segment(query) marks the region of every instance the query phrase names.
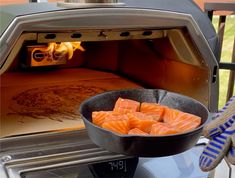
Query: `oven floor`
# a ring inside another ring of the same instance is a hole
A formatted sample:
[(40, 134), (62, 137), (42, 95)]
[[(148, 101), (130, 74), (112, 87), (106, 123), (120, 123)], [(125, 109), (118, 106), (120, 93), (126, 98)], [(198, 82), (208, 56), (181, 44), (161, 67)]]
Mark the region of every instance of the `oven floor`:
[[(32, 106), (32, 103), (28, 109), (27, 100), (33, 100), (33, 95), (37, 95), (39, 93), (44, 95), (48, 92), (48, 98), (55, 96), (54, 94), (57, 90), (63, 93), (63, 95), (68, 100), (62, 101), (68, 105), (67, 109), (73, 105), (69, 103), (69, 96), (72, 100), (74, 95), (81, 100), (77, 106), (72, 110), (78, 110), (80, 102), (86, 98), (90, 97), (90, 96), (104, 91), (128, 88), (140, 88), (140, 85), (119, 76), (111, 73), (81, 68), (76, 69), (62, 69), (53, 71), (14, 73), (6, 73), (1, 76), (1, 114), (0, 137), (5, 137), (9, 136), (51, 131), (60, 130), (74, 130), (84, 128), (84, 125), (79, 116), (73, 118), (74, 114), (72, 113), (64, 114), (52, 114), (48, 115), (45, 111), (42, 117), (37, 113), (35, 117), (35, 112), (39, 112), (41, 106)], [(32, 109), (36, 109), (36, 110), (32, 115)], [(44, 103), (47, 105), (51, 105), (50, 101), (49, 103)], [(26, 99), (23, 97), (27, 96)], [(56, 108), (55, 106), (51, 107)]]

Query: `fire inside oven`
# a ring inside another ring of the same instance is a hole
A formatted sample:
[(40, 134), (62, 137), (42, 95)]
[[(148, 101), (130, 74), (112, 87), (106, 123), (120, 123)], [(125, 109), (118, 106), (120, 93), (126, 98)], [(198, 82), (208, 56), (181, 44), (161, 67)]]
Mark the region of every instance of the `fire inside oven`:
[(175, 28), (173, 29), (141, 29), (99, 30), (86, 30), (77, 32), (57, 33), (24, 33), (17, 42), (8, 58), (9, 66), (7, 70), (1, 75), (1, 91), (2, 95), (1, 100), (1, 120), (2, 126), (1, 137), (26, 134), (53, 131), (84, 129), (84, 126), (79, 113), (79, 104), (87, 98), (102, 92), (113, 90), (131, 88), (159, 88), (184, 94), (193, 97), (208, 106), (209, 75), (209, 69), (190, 36), (186, 28)]
[(85, 49), (81, 46), (81, 42), (63, 42), (59, 43), (49, 43), (45, 45), (34, 46), (27, 46), (27, 52), (29, 56), (28, 57), (28, 61), (27, 65), (32, 66), (30, 67), (41, 66), (61, 65), (67, 63), (67, 60), (70, 60), (73, 56), (74, 51), (77, 50), (85, 51)]

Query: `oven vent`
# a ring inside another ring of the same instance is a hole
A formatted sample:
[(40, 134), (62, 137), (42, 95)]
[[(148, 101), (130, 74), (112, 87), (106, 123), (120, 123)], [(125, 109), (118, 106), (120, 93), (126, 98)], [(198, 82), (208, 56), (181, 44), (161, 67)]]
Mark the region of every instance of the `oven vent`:
[[(90, 30), (84, 31), (66, 32), (62, 33), (58, 32), (54, 33), (38, 33), (37, 35), (37, 39), (38, 43), (62, 42), (71, 41), (78, 41), (76, 40), (83, 41), (102, 41), (123, 40), (143, 39), (147, 39), (160, 38), (166, 37), (166, 31), (169, 31), (167, 30), (152, 30), (148, 29), (144, 30), (129, 30), (124, 29), (122, 30)], [(180, 32), (176, 34), (177, 36)], [(181, 37), (179, 37), (180, 39), (181, 41)]]

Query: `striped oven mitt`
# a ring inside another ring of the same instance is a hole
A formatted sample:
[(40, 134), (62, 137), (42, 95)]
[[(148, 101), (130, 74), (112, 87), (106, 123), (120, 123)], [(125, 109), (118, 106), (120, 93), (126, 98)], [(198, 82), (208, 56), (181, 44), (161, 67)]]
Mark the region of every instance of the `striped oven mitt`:
[(204, 127), (203, 132), (204, 136), (210, 139), (209, 143), (206, 145), (199, 159), (199, 163), (201, 170), (205, 171), (209, 171), (213, 169), (220, 163), (222, 159), (226, 156), (228, 161), (232, 164), (235, 164), (235, 96), (233, 96), (226, 104), (222, 110), (216, 115), (216, 118), (207, 125)]

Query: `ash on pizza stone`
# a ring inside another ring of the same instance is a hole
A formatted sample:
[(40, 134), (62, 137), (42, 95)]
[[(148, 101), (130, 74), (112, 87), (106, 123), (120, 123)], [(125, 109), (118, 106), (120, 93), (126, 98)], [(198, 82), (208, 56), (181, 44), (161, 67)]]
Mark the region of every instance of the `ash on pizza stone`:
[(73, 120), (77, 120), (81, 118), (80, 114), (76, 113), (82, 101), (92, 96), (102, 92), (106, 91), (106, 89), (99, 87), (93, 86), (71, 85), (56, 85), (50, 86), (40, 87), (29, 89), (20, 93), (16, 95), (11, 99), (9, 107), (10, 111), (8, 114), (14, 114), (18, 115), (31, 117), (37, 119), (43, 119), (47, 118), (61, 122), (65, 119)]

